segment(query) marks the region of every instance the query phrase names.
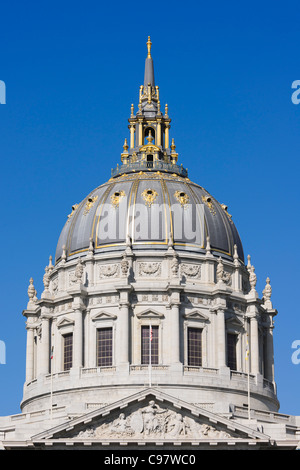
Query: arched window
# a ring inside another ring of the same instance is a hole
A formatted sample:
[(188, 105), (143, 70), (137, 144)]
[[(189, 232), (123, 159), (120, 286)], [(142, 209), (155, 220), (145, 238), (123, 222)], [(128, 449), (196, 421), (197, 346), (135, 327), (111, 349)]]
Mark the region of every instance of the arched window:
[(151, 143), (155, 143), (155, 130), (151, 127), (147, 127), (144, 132), (144, 145)]

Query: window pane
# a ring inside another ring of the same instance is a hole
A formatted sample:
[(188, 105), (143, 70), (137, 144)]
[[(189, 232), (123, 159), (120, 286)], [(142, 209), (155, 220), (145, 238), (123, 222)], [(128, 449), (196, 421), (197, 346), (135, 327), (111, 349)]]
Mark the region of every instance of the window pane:
[(188, 328), (188, 365), (195, 366), (199, 367), (202, 366), (202, 329), (198, 328)]
[(229, 334), (228, 332), (227, 337), (227, 365), (231, 370), (235, 370), (237, 369), (236, 356), (236, 342), (237, 338), (235, 334)]
[[(141, 364), (149, 364), (150, 341), (150, 326), (142, 326), (141, 350)], [(152, 326), (152, 330), (151, 351), (151, 364), (159, 364), (158, 347), (158, 330), (159, 332), (158, 326)]]
[(64, 336), (64, 369), (65, 371), (70, 369), (72, 367), (73, 339), (73, 334), (71, 333)]
[(97, 367), (106, 366), (112, 366), (112, 328), (103, 328), (97, 330)]

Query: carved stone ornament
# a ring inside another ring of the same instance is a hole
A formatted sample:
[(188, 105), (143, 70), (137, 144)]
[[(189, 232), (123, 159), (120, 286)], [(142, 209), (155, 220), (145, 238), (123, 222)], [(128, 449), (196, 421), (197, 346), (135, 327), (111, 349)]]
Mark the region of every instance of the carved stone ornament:
[(123, 276), (127, 276), (129, 267), (129, 261), (127, 259), (126, 254), (124, 254), (121, 262), (121, 271)]
[(230, 273), (226, 272), (225, 272), (222, 260), (223, 259), (219, 258), (216, 275), (217, 279), (217, 282), (222, 282), (228, 285), (229, 285), (231, 281), (231, 277)]
[(272, 308), (271, 296), (272, 294), (272, 288), (270, 284), (270, 281), (269, 276), (266, 280), (266, 285), (263, 291), (263, 296), (264, 304), (266, 308)]
[(199, 265), (189, 264), (183, 263), (181, 266), (181, 274), (184, 275), (189, 278), (199, 278), (201, 274), (201, 266)]
[(29, 301), (30, 305), (32, 302), (32, 304), (36, 303), (37, 299), (37, 292), (33, 284), (33, 278), (30, 278), (30, 282), (27, 293), (28, 292)]
[(45, 291), (48, 291), (50, 283), (50, 275), (49, 266), (46, 266), (45, 269), (45, 273), (43, 277), (43, 282)]
[(256, 285), (257, 281), (257, 277), (255, 273), (255, 269), (254, 266), (251, 266), (250, 271), (249, 280), (252, 292), (253, 290), (254, 292)]
[(101, 265), (99, 268), (101, 278), (107, 278), (116, 277), (119, 273), (119, 264), (115, 263), (113, 264)]
[(71, 272), (69, 276), (69, 281), (71, 285), (74, 284), (80, 284), (82, 283), (83, 271), (83, 265), (81, 259), (82, 258), (79, 258), (74, 272)]
[(200, 422), (200, 420), (185, 416), (180, 413), (167, 408), (163, 408), (156, 404), (154, 400), (150, 400), (149, 405), (127, 414), (123, 412), (115, 419), (107, 423), (97, 424), (91, 426), (75, 435), (75, 438), (113, 439), (124, 438), (128, 439), (133, 438), (172, 438), (197, 438), (195, 439), (229, 438), (233, 436), (222, 430), (218, 430), (210, 424)]
[(171, 269), (173, 277), (177, 277), (179, 269), (179, 264), (178, 257), (174, 253), (171, 263)]
[(55, 295), (58, 291), (58, 278), (57, 276), (53, 279), (52, 279), (51, 283), (52, 293)]
[(161, 272), (161, 263), (155, 262), (143, 262), (139, 263), (139, 275), (142, 276), (159, 276)]

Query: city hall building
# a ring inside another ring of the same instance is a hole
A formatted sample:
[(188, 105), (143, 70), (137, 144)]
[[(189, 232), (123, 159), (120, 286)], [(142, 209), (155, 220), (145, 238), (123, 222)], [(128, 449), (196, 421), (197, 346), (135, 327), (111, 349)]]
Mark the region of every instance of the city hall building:
[(140, 87), (137, 111), (132, 104), (128, 122), (129, 136), (125, 140), (120, 160), (109, 178), (71, 208), (59, 237), (54, 260), (50, 258), (43, 274), (44, 291), (38, 299), (33, 278), (29, 281), (27, 305), (23, 312), (26, 322), (27, 345), (26, 354), (26, 376), (20, 414), (0, 418), (0, 447), (4, 449), (173, 449), (297, 449), (299, 442), (300, 418), (279, 413), (274, 370), (273, 335), (276, 311), (272, 303), (269, 277), (261, 297), (256, 289), (256, 273), (249, 256), (245, 259), (242, 244), (230, 210), (193, 179), (181, 162), (171, 135), (168, 106), (161, 107), (159, 88), (155, 83), (151, 41), (148, 37), (144, 81)]

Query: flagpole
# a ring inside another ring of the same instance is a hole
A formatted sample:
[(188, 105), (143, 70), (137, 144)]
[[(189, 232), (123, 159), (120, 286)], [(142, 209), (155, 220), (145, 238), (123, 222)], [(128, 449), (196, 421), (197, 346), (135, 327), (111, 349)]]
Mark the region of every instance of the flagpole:
[(250, 366), (250, 362), (248, 359), (248, 418), (250, 421), (250, 372), (249, 374)]
[(246, 360), (248, 363), (248, 373), (247, 382), (248, 400), (248, 418), (250, 421), (250, 414), (251, 416), (250, 409), (250, 368), (249, 351), (249, 347), (248, 336), (248, 332), (247, 334), (247, 339), (246, 356)]
[(50, 400), (50, 411), (51, 421), (52, 419), (53, 401), (53, 349), (54, 349), (52, 345), (51, 352), (50, 362), (51, 376), (51, 383)]

